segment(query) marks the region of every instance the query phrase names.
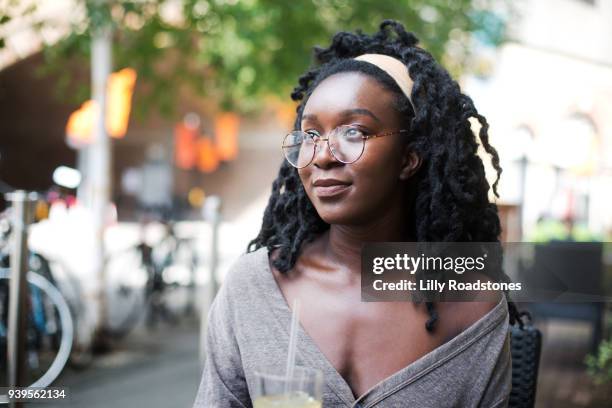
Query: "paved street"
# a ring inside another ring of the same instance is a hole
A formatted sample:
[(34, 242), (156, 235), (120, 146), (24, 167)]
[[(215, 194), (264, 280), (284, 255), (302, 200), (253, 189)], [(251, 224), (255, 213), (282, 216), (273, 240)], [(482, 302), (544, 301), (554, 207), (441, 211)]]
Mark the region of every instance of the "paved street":
[(139, 328), (127, 338), (123, 340), (113, 352), (101, 356), (97, 356), (92, 366), (80, 371), (68, 367), (54, 386), (68, 386), (72, 396), (71, 400), (60, 403), (49, 403), (31, 404), (32, 407), (54, 408), (81, 407), (91, 408), (106, 407), (120, 408), (129, 407), (165, 408), (170, 407), (191, 407), (196, 394), (200, 373), (200, 365), (198, 359), (198, 349), (199, 329), (196, 324), (184, 325), (173, 329), (163, 325), (155, 332), (149, 333), (143, 328)]

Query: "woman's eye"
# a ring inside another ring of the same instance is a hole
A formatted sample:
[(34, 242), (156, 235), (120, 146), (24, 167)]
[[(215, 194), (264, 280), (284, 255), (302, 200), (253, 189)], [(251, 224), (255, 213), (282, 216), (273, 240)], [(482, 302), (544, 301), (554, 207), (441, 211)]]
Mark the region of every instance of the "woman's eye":
[(360, 139), (363, 137), (364, 133), (363, 131), (357, 128), (347, 128), (344, 133), (344, 137), (351, 140), (355, 140)]

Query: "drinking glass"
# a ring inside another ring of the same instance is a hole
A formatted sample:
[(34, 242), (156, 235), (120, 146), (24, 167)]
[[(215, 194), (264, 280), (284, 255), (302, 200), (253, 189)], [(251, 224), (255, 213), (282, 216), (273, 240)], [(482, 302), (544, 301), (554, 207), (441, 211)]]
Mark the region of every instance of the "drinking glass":
[(311, 368), (296, 366), (292, 377), (288, 378), (285, 374), (255, 372), (256, 382), (253, 398), (254, 404), (254, 408), (322, 408), (322, 393), (323, 375), (321, 371)]

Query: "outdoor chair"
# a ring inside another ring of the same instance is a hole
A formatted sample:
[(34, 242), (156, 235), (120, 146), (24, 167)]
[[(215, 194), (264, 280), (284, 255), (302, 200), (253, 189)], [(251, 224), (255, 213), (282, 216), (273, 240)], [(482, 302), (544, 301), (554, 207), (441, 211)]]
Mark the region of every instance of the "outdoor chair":
[(541, 334), (539, 330), (532, 325), (530, 320), (528, 324), (516, 324), (510, 327), (511, 354), (512, 356), (512, 385), (509, 403), (508, 407), (515, 408), (534, 408), (536, 393), (538, 372), (541, 348)]
[[(595, 351), (603, 335), (605, 303), (601, 301), (587, 301), (591, 299), (603, 296), (602, 289), (603, 267), (602, 260), (603, 246), (601, 242), (588, 242), (554, 241), (548, 243), (536, 245), (533, 269), (525, 272), (533, 275), (529, 278), (543, 288), (558, 288), (560, 282), (566, 283), (571, 282), (572, 287), (568, 288), (568, 293), (562, 293), (563, 298), (553, 302), (535, 302), (528, 305), (528, 309), (535, 319), (560, 319), (589, 322), (591, 329), (590, 350)], [(543, 269), (554, 271), (554, 274), (546, 273), (537, 273)]]

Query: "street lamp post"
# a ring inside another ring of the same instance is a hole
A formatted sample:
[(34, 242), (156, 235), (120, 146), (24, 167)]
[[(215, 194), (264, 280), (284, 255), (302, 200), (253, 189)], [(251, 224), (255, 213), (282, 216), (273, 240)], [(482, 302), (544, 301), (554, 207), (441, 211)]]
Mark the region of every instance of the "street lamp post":
[(106, 283), (104, 265), (104, 233), (110, 200), (111, 182), (111, 155), (110, 142), (105, 123), (107, 104), (107, 84), (111, 71), (112, 61), (111, 30), (108, 26), (95, 29), (92, 41), (91, 73), (92, 77), (92, 98), (95, 102), (97, 111), (94, 122), (92, 143), (87, 154), (89, 161), (88, 172), (89, 180), (88, 187), (88, 207), (92, 210), (94, 233), (94, 255), (93, 264), (96, 280), (94, 297), (97, 310), (95, 339), (99, 340), (100, 334), (106, 322), (107, 308), (105, 294), (105, 287)]
[[(32, 221), (34, 209), (35, 197), (21, 190), (6, 195), (6, 199), (12, 203), (12, 248), (10, 257), (11, 271), (8, 322), (7, 349), (8, 369), (8, 387), (25, 387), (27, 375), (27, 357), (26, 352), (28, 293), (28, 288), (26, 279), (28, 267), (28, 250), (27, 241), (28, 226)], [(12, 401), (10, 407), (22, 407), (22, 403)]]

